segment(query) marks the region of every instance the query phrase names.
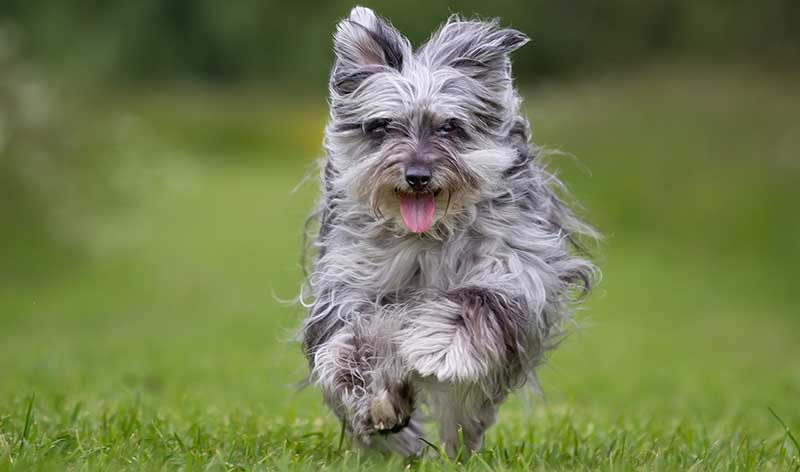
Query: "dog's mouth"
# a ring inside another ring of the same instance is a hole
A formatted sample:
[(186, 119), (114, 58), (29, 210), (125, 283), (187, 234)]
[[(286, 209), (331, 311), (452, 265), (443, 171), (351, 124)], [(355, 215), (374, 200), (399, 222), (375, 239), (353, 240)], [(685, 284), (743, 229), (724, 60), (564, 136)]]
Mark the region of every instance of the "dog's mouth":
[(441, 189), (436, 189), (432, 191), (414, 192), (408, 192), (397, 188), (394, 192), (398, 195), (400, 202), (400, 211), (402, 220), (407, 229), (414, 233), (422, 233), (429, 229), (432, 225), (436, 207), (435, 198), (439, 193)]

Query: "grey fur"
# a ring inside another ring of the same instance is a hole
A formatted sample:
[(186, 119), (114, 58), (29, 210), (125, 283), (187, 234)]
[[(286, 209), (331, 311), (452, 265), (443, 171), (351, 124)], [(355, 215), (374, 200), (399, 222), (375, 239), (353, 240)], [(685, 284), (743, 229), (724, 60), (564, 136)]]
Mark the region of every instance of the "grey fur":
[[(451, 18), (421, 47), (413, 51), (408, 40), (369, 9), (357, 7), (338, 26), (334, 41), (336, 57), (330, 84), (330, 119), (323, 139), (327, 155), (321, 167), (322, 197), (312, 220), (320, 223), (312, 244), (317, 255), (302, 296), (309, 311), (301, 332), (303, 350), (310, 364), (310, 380), (321, 388), (325, 399), (356, 443), (413, 457), (423, 447), (420, 407), (425, 404), (440, 427), (440, 439), (450, 454), (457, 452), (459, 427), (468, 451), (480, 448), (485, 430), (493, 423), (497, 409), (509, 392), (534, 380), (534, 370), (560, 337), (573, 305), (595, 280), (596, 270), (577, 245), (580, 240), (597, 237), (558, 197), (562, 184), (544, 169), (537, 148), (529, 144), (530, 127), (520, 112), (521, 100), (512, 84), (509, 54), (529, 40), (520, 31), (499, 28), (498, 23)], [(410, 233), (400, 221), (398, 193), (410, 192), (402, 171), (412, 163), (430, 167), (436, 205), (433, 226), (422, 234)]]

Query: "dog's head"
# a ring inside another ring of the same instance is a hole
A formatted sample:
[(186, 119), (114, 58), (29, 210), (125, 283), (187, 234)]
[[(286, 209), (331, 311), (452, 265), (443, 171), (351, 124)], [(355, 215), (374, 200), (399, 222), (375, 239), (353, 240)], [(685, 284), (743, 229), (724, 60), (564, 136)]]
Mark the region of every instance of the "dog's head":
[(512, 85), (509, 54), (527, 42), (528, 38), (517, 30), (499, 28), (496, 22), (468, 21), (452, 17), (422, 46), (414, 51), (408, 40), (393, 27), (368, 8), (355, 7), (349, 17), (338, 24), (334, 39), (335, 61), (330, 79), (331, 115), (325, 139), (332, 170), (329, 183), (335, 193), (374, 210), (375, 214), (389, 221), (402, 222), (406, 231), (421, 233), (476, 203), (483, 191), (497, 185), (516, 158), (520, 139), (527, 140), (527, 123), (519, 118), (519, 99)]

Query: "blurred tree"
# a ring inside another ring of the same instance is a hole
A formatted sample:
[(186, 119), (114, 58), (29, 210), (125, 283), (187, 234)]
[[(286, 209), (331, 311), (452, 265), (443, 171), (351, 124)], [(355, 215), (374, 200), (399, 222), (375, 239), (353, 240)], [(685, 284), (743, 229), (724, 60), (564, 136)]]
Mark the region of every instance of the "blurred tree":
[[(60, 0), (5, 0), (0, 8), (1, 21), (20, 32), (20, 45), (26, 56), (64, 76), (122, 83), (188, 79), (223, 83), (248, 81), (281, 86), (291, 85), (322, 89), (330, 62), (330, 37), (338, 18), (345, 16), (354, 3), (341, 0), (241, 0), (226, 3), (213, 0), (64, 1)], [(645, 2), (633, 0), (497, 1), (456, 0), (449, 2), (415, 0), (385, 3), (370, 0), (362, 2), (390, 19), (416, 43), (423, 41), (434, 27), (452, 12), (497, 18), (532, 35), (534, 47), (517, 57), (517, 73), (530, 77), (567, 74), (588, 68), (608, 68), (650, 61), (666, 55), (695, 57), (707, 61), (795, 61), (800, 50), (800, 3), (795, 0), (769, 0), (761, 3), (744, 0), (650, 0)]]

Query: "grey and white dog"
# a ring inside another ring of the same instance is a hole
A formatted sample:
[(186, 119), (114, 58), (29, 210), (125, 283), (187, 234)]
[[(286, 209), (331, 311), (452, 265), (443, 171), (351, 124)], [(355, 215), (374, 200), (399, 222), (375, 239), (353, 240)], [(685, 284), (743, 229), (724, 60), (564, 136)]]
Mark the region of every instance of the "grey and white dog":
[(323, 138), (327, 156), (321, 168), (322, 198), (312, 220), (319, 221), (313, 244), (317, 256), (307, 281), (308, 313), (301, 332), (303, 350), (310, 364), (310, 380), (321, 388), (325, 399), (357, 444), (413, 457), (424, 447), (422, 422), (430, 417), (439, 423), (439, 439), (454, 456), (462, 445), (469, 451), (480, 448), (485, 431), (494, 423), (497, 409), (511, 391), (535, 380), (534, 369), (559, 338), (573, 305), (592, 284), (596, 270), (577, 245), (582, 239), (595, 237), (591, 228), (579, 221), (558, 196), (562, 184), (543, 168), (539, 151), (529, 143), (530, 125), (520, 113), (521, 100), (513, 86), (509, 54), (529, 41), (519, 30), (501, 29), (495, 21), (471, 21), (452, 16), (424, 45), (414, 50), (406, 38), (367, 8), (357, 7), (339, 23), (334, 38), (335, 60), (330, 80), (330, 119)]

